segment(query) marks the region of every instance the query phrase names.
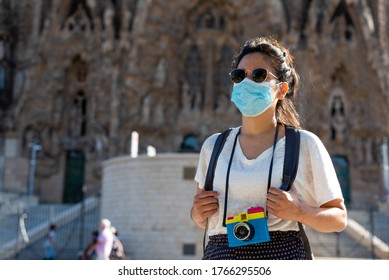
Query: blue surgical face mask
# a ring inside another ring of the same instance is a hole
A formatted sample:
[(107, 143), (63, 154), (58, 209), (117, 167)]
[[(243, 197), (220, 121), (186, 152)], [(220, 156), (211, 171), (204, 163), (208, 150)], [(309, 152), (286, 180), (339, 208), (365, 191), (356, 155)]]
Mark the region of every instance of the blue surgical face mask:
[(271, 93), (271, 87), (275, 85), (268, 82), (257, 83), (247, 78), (245, 78), (242, 82), (234, 84), (232, 93), (231, 100), (237, 107), (244, 116), (249, 117), (253, 117), (257, 116), (261, 114), (269, 108), (273, 101)]

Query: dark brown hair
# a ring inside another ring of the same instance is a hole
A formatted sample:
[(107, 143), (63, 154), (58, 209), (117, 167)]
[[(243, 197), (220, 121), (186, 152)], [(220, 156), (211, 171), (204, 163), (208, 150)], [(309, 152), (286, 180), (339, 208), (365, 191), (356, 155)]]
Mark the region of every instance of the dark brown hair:
[(272, 38), (264, 37), (256, 37), (258, 38), (251, 39), (245, 42), (238, 53), (234, 57), (232, 64), (232, 68), (236, 68), (243, 57), (250, 53), (261, 53), (273, 68), (275, 70), (275, 74), (280, 82), (287, 82), (289, 86), (289, 89), (284, 100), (279, 100), (276, 106), (276, 117), (278, 122), (287, 125), (297, 128), (301, 128), (300, 119), (293, 103), (297, 96), (297, 92), (299, 85), (300, 78), (294, 67), (293, 58), (287, 49), (281, 45), (278, 41)]

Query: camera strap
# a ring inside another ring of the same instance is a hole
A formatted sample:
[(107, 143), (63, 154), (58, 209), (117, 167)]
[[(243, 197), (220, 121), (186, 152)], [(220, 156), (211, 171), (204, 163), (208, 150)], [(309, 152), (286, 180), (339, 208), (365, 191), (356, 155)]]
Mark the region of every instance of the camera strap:
[[(226, 180), (225, 189), (225, 199), (224, 206), (223, 223), (223, 227), (226, 227), (227, 205), (228, 201), (228, 193), (229, 183), (230, 171), (235, 150), (237, 142), (237, 140), (241, 130), (241, 128), (240, 128), (237, 133), (235, 137), (233, 146), (227, 170)], [(271, 181), (273, 166), (275, 148), (277, 143), (279, 127), (278, 123), (277, 123), (275, 131), (273, 147), (272, 151), (272, 155), (269, 170), (267, 190), (268, 192), (271, 184)]]

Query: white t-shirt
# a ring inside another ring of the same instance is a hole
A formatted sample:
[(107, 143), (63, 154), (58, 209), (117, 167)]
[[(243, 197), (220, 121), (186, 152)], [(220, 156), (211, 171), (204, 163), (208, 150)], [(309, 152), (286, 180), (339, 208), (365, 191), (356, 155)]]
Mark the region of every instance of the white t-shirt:
[(103, 255), (108, 259), (112, 249), (113, 241), (114, 238), (111, 230), (109, 229), (111, 228), (104, 228), (106, 229), (102, 230), (98, 236), (97, 242), (98, 240), (98, 244), (95, 249), (95, 250), (98, 255)]
[[(312, 133), (301, 129), (300, 152), (299, 163), (296, 178), (292, 187), (295, 189), (301, 202), (314, 207), (318, 207), (327, 202), (339, 198), (343, 198), (340, 186), (330, 156), (320, 139)], [(258, 206), (265, 208), (269, 170), (273, 147), (268, 148), (256, 158), (250, 160), (245, 157), (241, 148), (238, 137), (229, 178), (227, 217), (235, 216), (251, 207)], [(222, 226), (224, 210), (225, 190), (227, 168), (231, 154), (235, 138), (239, 128), (234, 128), (230, 133), (220, 154), (215, 171), (214, 182), (214, 190), (220, 192), (218, 210), (209, 220), (208, 235), (226, 234), (226, 228)], [(200, 188), (204, 187), (207, 169), (211, 155), (218, 133), (211, 136), (204, 142), (200, 154), (199, 162), (195, 179)], [(277, 141), (274, 157), (271, 186), (276, 187), (281, 187), (285, 149), (285, 136)], [(283, 220), (269, 214), (268, 223), (269, 231), (277, 231), (298, 230), (297, 222)]]

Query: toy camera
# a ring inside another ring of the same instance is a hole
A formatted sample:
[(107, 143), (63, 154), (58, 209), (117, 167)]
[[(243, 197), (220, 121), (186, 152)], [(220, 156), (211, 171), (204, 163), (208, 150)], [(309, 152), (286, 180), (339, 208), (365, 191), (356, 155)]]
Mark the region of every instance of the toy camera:
[(230, 247), (244, 246), (269, 241), (270, 239), (267, 222), (263, 208), (259, 206), (247, 209), (247, 212), (243, 212), (235, 216), (227, 218), (226, 222), (228, 242)]

